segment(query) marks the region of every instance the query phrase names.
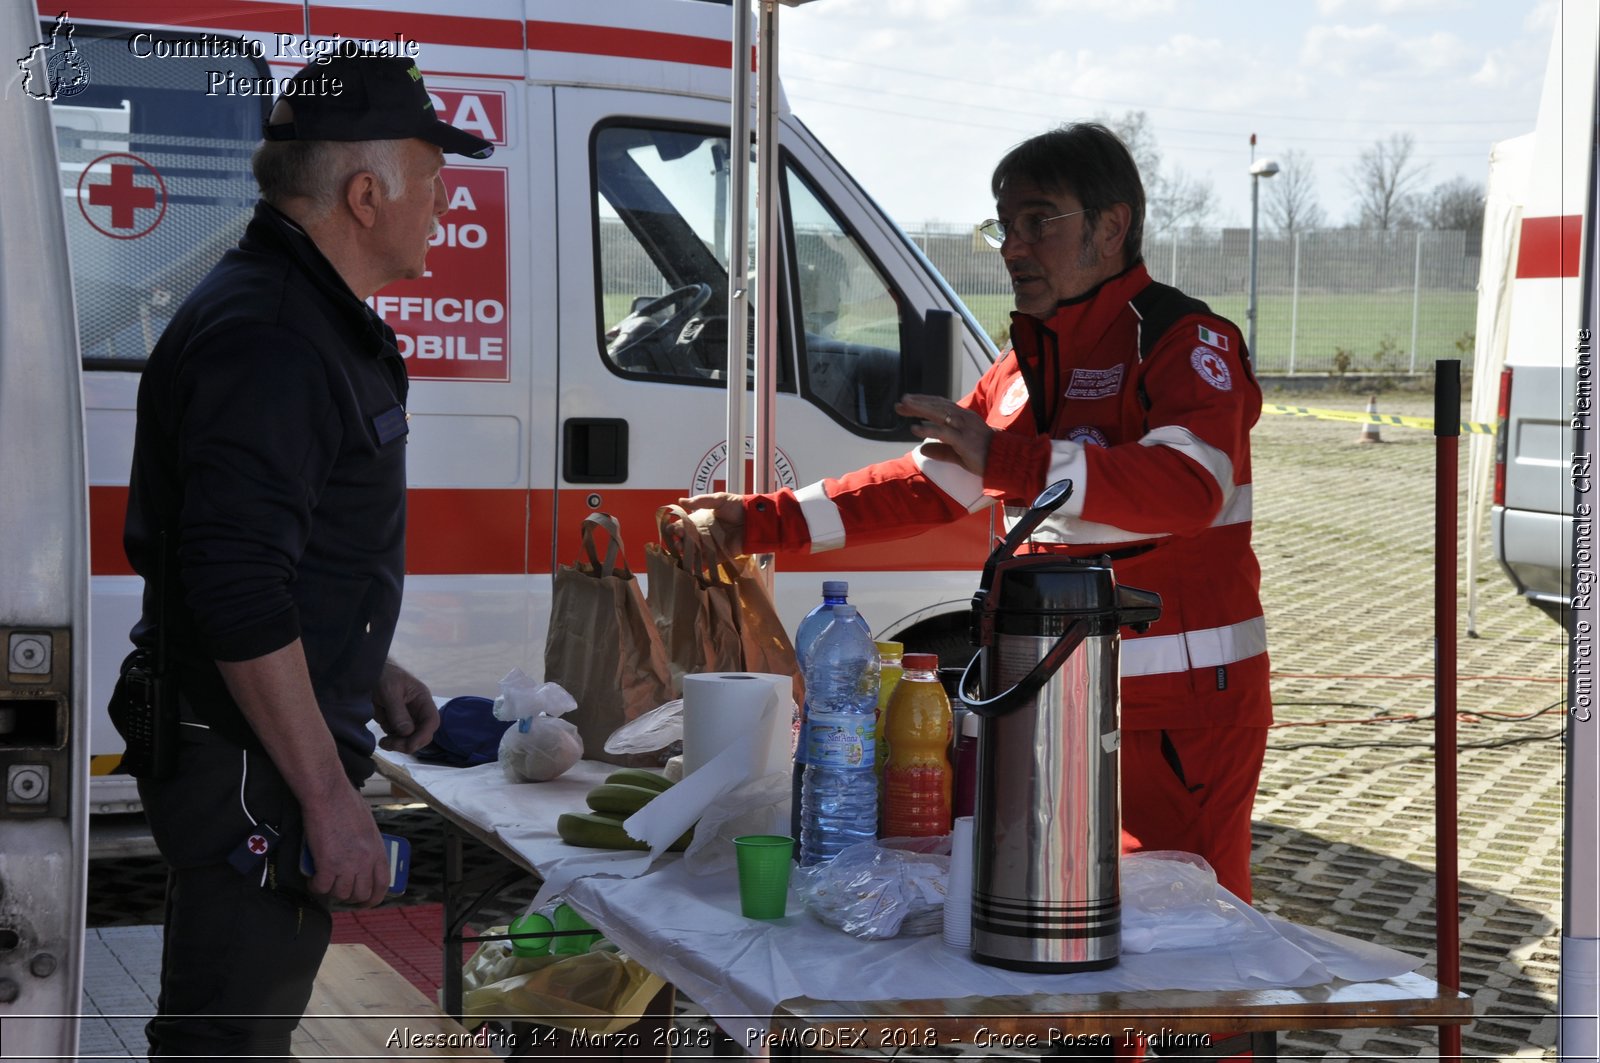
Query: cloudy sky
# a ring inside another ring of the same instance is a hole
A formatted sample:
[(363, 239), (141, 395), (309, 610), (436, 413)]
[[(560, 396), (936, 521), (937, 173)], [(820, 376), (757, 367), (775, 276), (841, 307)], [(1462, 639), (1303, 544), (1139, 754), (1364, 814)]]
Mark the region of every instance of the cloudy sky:
[(1217, 225), (1248, 225), (1250, 134), (1258, 135), (1258, 159), (1296, 149), (1313, 160), (1319, 202), (1333, 225), (1352, 219), (1348, 174), (1363, 150), (1397, 132), (1413, 135), (1426, 188), (1458, 175), (1482, 182), (1491, 143), (1533, 129), (1551, 39), (1560, 11), (1556, 0), (818, 0), (780, 14), (780, 69), (791, 107), (904, 227), (927, 220), (974, 222), (993, 213), (987, 187), (990, 168), (1007, 146), (1062, 121), (1146, 110), (1167, 167), (1213, 184)]

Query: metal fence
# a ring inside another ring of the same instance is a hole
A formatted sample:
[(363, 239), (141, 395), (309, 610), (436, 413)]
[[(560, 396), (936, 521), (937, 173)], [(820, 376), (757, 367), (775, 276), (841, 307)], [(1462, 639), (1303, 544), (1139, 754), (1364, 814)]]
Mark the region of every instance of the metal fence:
[[(1288, 236), (1264, 235), (1259, 239), (1257, 339), (1254, 361), (1260, 371), (1315, 373), (1399, 373), (1428, 371), (1434, 358), (1471, 356), (1480, 256), (1480, 234), (1455, 231), (1406, 231), (1316, 230)], [(1202, 300), (1245, 330), (1249, 274), (1249, 229), (1222, 229), (1147, 237), (1143, 253), (1152, 276)], [(1010, 288), (1001, 257), (967, 226), (928, 225), (909, 233), (995, 338), (1003, 341), (1011, 307)]]

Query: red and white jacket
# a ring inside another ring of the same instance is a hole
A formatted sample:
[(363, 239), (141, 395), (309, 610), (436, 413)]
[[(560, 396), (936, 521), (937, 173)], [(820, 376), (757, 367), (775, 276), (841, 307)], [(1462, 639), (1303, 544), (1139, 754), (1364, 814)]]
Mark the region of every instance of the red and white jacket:
[[(996, 430), (981, 479), (955, 463), (929, 458), (924, 444), (905, 456), (805, 487), (746, 499), (745, 544), (750, 551), (820, 550), (908, 536), (1000, 501), (1010, 524), (1047, 484), (1066, 477), (1075, 485), (1070, 498), (1033, 536), (1040, 548), (1091, 555), (1149, 546), (1149, 550), (1112, 561), (1117, 582), (1161, 594), (1163, 615), (1144, 635), (1124, 634), (1121, 654), (1123, 725), (1130, 729), (1268, 725), (1271, 719), (1265, 623), (1259, 597), (1260, 569), (1251, 548), (1250, 430), (1260, 415), (1261, 395), (1236, 326), (1173, 289), (1153, 284), (1142, 263), (1059, 307), (1047, 321), (1013, 314), (1012, 343), (960, 405), (979, 413)], [(1160, 335), (1140, 350), (1145, 321)]]

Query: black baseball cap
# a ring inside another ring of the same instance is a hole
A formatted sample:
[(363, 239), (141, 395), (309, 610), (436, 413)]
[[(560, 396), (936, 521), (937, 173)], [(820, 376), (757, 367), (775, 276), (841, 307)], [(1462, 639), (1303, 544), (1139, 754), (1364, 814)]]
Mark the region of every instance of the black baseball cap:
[[(278, 101), (290, 103), (294, 117), (288, 122), (263, 124), (263, 137), (273, 141), (296, 140), (361, 141), (417, 138), (437, 146), (446, 152), (478, 159), (488, 158), (494, 150), (492, 143), (438, 119), (416, 63), (409, 58), (363, 55), (336, 57), (324, 63), (307, 65), (285, 82)], [(330, 86), (335, 80), (340, 83), (337, 93)]]

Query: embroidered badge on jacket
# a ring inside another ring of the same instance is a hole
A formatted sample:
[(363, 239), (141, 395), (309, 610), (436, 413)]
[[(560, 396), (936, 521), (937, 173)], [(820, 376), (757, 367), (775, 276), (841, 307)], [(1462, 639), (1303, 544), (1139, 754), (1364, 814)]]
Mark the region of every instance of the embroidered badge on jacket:
[(1198, 327), (1198, 336), (1201, 342), (1223, 351), (1229, 351), (1229, 343), (1226, 336), (1214, 332), (1202, 325)]
[(1106, 369), (1074, 369), (1065, 393), (1066, 398), (1092, 399), (1107, 397), (1117, 394), (1121, 390), (1125, 365), (1119, 364)]
[(1201, 346), (1193, 349), (1191, 356), (1191, 362), (1196, 371), (1208, 384), (1221, 391), (1231, 391), (1231, 374), (1226, 363), (1218, 352), (1208, 347)]
[(1017, 412), (1026, 404), (1028, 397), (1026, 380), (1019, 375), (1013, 382), (1004, 394), (999, 405), (999, 412), (1006, 417)]

